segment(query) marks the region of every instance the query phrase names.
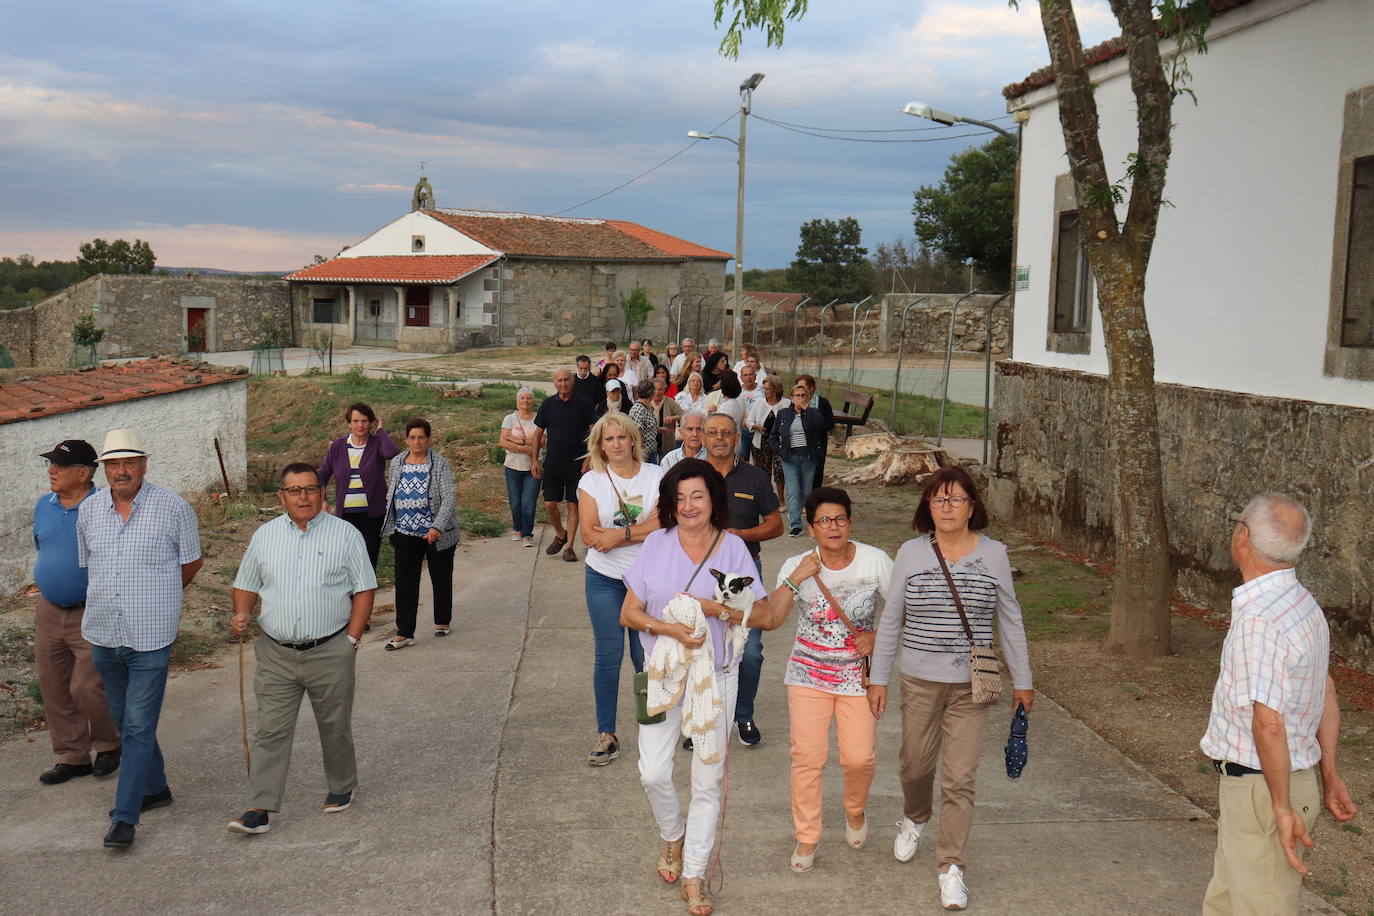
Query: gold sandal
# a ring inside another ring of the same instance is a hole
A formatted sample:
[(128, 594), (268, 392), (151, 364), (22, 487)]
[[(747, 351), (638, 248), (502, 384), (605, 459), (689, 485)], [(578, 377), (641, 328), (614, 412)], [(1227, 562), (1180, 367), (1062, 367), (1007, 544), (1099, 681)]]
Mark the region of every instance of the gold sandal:
[(680, 894), (682, 899), (687, 905), (687, 911), (694, 916), (710, 916), (713, 910), (713, 905), (705, 890), (705, 879), (701, 877), (683, 878)]
[(657, 864), (658, 877), (668, 884), (675, 884), (681, 875), (683, 866), (682, 851), (685, 840), (685, 836), (677, 841), (666, 843)]

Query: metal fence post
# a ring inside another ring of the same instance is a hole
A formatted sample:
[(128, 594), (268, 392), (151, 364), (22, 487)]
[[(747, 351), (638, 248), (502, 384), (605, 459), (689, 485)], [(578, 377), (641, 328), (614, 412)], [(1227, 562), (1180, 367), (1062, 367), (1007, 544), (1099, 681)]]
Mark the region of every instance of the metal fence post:
[(905, 337), (905, 325), (907, 312), (916, 305), (926, 300), (928, 297), (922, 296), (907, 304), (902, 311), (900, 327), (899, 346), (893, 384), (893, 399), (890, 420), (890, 424), (895, 432), (896, 426), (897, 407), (900, 393), (900, 378)]
[(861, 307), (874, 296), (869, 295), (854, 306), (854, 310), (851, 320), (851, 355), (848, 380), (848, 384), (852, 387), (855, 382), (857, 339), (857, 322)]
[(837, 298), (821, 307), (819, 315), (818, 356), (817, 368), (815, 373), (818, 389), (823, 372), (823, 362), (825, 343), (825, 336), (824, 332), (825, 324), (825, 312), (839, 301)]
[(947, 338), (945, 369), (937, 435), (937, 444), (942, 446), (944, 424), (948, 399), (949, 382), (952, 364), (952, 357), (954, 330), (958, 308), (960, 304), (976, 294), (976, 290), (972, 290), (961, 297), (952, 306)]

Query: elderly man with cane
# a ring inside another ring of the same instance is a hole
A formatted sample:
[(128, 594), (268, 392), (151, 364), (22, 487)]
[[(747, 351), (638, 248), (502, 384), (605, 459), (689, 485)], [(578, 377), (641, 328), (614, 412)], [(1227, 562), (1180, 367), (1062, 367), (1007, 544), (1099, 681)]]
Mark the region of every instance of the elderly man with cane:
[(227, 825), (231, 832), (260, 835), (269, 829), (269, 813), (280, 810), (302, 694), (308, 694), (319, 730), (328, 792), (322, 810), (333, 813), (349, 808), (357, 781), (356, 760), (351, 728), (355, 680), (355, 652), (372, 609), (377, 583), (362, 535), (349, 523), (324, 511), (320, 476), (310, 464), (292, 463), (283, 470), (278, 496), (286, 513), (262, 525), (252, 537), (234, 582), (232, 632), (241, 638), (246, 634), (255, 604), (261, 599), (260, 625), (265, 638), (254, 642), (257, 665), (254, 682), (258, 719), (253, 738), (249, 779), (250, 809)]

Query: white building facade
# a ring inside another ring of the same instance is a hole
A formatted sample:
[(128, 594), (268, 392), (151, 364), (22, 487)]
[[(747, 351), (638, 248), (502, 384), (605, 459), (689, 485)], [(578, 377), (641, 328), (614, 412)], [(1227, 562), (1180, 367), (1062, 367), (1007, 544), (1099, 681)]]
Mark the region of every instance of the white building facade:
[[(1220, 3), (1208, 35), (1209, 53), (1189, 57), (1197, 105), (1183, 95), (1174, 103), (1173, 153), (1147, 283), (1147, 310), (1154, 344), (1171, 539), (1183, 592), (1218, 607), (1232, 581), (1226, 515), (1267, 488), (1292, 493), (1312, 509), (1317, 531), (1301, 569), (1349, 650), (1371, 660), (1370, 612), (1374, 599), (1374, 529), (1367, 520), (1374, 506), (1374, 134), (1374, 4), (1359, 0), (1229, 0)], [(991, 488), (995, 508), (1049, 537), (1105, 553), (1110, 551), (1112, 500), (1104, 418), (1107, 360), (1091, 278), (1082, 254), (1054, 83), (1042, 71), (1007, 89), (1010, 111), (1024, 113), (1017, 210), (1015, 358), (999, 368), (997, 406), (999, 451)], [(1105, 47), (1089, 50), (1106, 162), (1114, 178), (1122, 176), (1136, 137), (1135, 106), (1124, 57)]]

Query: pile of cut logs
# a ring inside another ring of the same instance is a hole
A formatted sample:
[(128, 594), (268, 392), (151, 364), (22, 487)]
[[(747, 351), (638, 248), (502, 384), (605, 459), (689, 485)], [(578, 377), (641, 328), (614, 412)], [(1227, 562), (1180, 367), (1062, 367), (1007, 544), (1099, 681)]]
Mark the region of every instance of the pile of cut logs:
[(888, 486), (919, 482), (939, 468), (960, 463), (948, 452), (918, 437), (906, 437), (887, 432), (850, 436), (844, 443), (846, 459), (855, 460), (877, 455), (873, 461), (832, 476), (837, 484), (875, 482)]

